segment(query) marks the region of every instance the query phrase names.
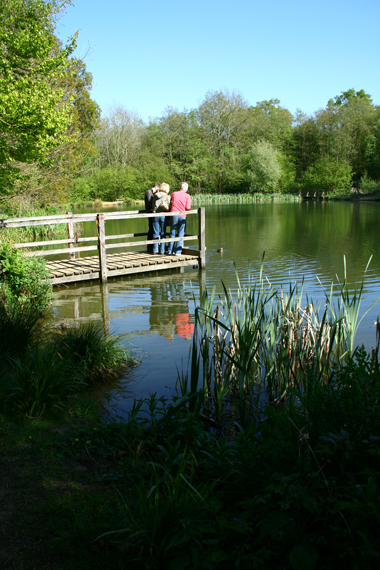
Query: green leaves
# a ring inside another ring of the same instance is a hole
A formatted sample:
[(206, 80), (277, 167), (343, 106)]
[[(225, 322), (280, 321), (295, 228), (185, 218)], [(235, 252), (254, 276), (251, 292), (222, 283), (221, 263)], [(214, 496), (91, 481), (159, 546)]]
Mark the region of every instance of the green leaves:
[[(2, 134), (0, 146), (0, 195), (9, 196), (16, 192), (19, 186), (28, 184), (41, 166), (50, 164), (53, 152), (62, 145), (72, 142), (77, 136), (76, 128), (72, 129), (74, 118), (73, 112), (76, 94), (73, 88), (78, 72), (77, 60), (70, 58), (76, 46), (76, 35), (70, 38), (64, 47), (54, 34), (55, 20), (56, 15), (67, 2), (63, 0), (3, 0), (0, 6), (0, 19), (2, 23), (0, 31), (0, 129)], [(33, 171), (28, 165), (33, 165)]]

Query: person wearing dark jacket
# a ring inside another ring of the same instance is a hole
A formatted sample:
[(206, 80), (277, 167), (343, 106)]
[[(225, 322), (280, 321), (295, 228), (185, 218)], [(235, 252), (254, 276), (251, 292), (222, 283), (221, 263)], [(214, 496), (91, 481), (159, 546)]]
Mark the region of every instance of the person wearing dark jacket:
[[(152, 207), (154, 194), (159, 191), (161, 187), (160, 183), (155, 183), (153, 187), (146, 191), (145, 196), (145, 209), (146, 213), (152, 213)], [(148, 218), (149, 227), (147, 236), (147, 240), (153, 240), (153, 225), (154, 217)], [(147, 244), (147, 253), (153, 253), (153, 244)]]
[[(168, 183), (162, 183), (159, 191), (154, 194), (152, 205), (152, 212), (158, 214), (170, 211), (170, 199), (169, 194), (170, 188)], [(166, 217), (161, 215), (153, 218), (153, 240), (166, 239)], [(153, 254), (165, 254), (165, 243), (157, 243), (159, 242), (153, 244)]]

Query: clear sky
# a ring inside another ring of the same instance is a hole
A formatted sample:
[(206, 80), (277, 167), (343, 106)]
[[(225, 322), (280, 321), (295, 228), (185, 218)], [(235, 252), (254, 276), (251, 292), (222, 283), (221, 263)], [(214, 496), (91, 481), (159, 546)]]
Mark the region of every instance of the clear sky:
[(90, 49), (85, 59), (88, 70), (93, 74), (94, 86), (92, 95), (105, 114), (114, 104), (138, 112), (144, 120), (162, 115), (166, 107), (170, 106), (179, 110), (197, 108), (207, 92), (223, 89), (240, 92), (250, 105), (266, 99), (276, 98), (293, 113), (298, 107), (308, 115), (326, 105), (329, 99), (351, 88), (364, 90), (371, 95), (374, 103), (380, 105), (380, 0), (370, 0), (198, 0), (188, 2), (173, 0), (74, 0), (58, 24), (57, 33), (63, 41), (79, 28), (78, 55), (84, 55)]

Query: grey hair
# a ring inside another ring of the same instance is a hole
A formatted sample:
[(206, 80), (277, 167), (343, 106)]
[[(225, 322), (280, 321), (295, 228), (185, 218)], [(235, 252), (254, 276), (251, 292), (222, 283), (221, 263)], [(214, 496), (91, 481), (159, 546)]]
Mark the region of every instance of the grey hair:
[(188, 183), (184, 182), (182, 183), (181, 184), (180, 189), (184, 191), (185, 192), (189, 191), (188, 190)]

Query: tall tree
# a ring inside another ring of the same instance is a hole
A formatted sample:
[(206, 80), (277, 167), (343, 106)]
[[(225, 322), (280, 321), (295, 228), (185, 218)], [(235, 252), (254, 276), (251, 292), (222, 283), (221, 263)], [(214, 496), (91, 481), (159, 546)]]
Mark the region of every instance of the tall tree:
[(98, 165), (101, 167), (108, 165), (118, 164), (125, 166), (131, 165), (136, 158), (140, 150), (145, 127), (145, 124), (137, 113), (130, 111), (121, 106), (116, 106), (101, 120), (100, 127), (97, 132), (96, 143), (96, 147), (98, 151)]
[[(20, 192), (29, 190), (39, 176), (39, 169), (48, 169), (54, 163), (60, 162), (58, 149), (78, 141), (78, 132), (84, 133), (87, 127), (83, 103), (84, 92), (83, 79), (85, 72), (85, 65), (72, 57), (76, 44), (76, 36), (70, 38), (66, 45), (62, 45), (54, 33), (56, 22), (61, 10), (70, 2), (66, 0), (2, 0), (0, 5), (0, 192), (3, 198), (8, 198)], [(96, 117), (97, 107), (87, 105), (87, 110)], [(90, 82), (88, 76), (84, 83), (88, 86)], [(82, 101), (77, 95), (82, 92)]]
[(249, 130), (250, 136), (253, 141), (266, 140), (272, 144), (277, 150), (289, 154), (292, 140), (292, 130), (293, 116), (287, 109), (281, 106), (279, 99), (272, 99), (268, 101), (266, 100), (257, 103), (255, 107), (250, 107), (249, 110), (250, 119), (249, 124)]
[(215, 186), (217, 191), (222, 192), (224, 188), (229, 164), (228, 157), (235, 154), (225, 150), (235, 148), (238, 150), (240, 146), (244, 145), (243, 139), (243, 135), (248, 119), (248, 104), (239, 93), (233, 92), (231, 93), (227, 90), (222, 91), (207, 92), (205, 97), (198, 109), (198, 117), (201, 133), (208, 147), (213, 154), (217, 162), (218, 175)]

